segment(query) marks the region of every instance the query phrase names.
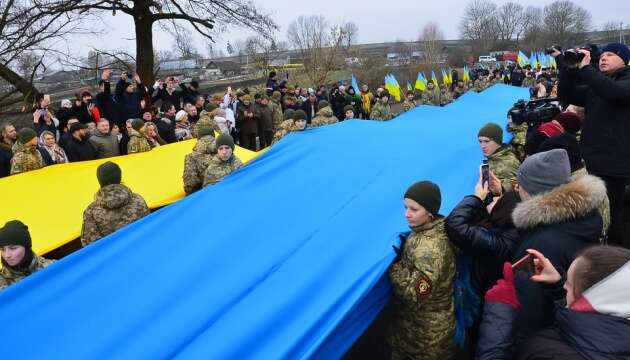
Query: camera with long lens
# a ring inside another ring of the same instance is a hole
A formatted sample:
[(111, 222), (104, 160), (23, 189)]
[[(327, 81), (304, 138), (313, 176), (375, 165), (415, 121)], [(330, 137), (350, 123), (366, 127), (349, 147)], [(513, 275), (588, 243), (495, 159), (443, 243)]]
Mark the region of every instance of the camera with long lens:
[(561, 112), (557, 98), (546, 98), (527, 101), (522, 99), (515, 103), (508, 113), (515, 125), (520, 125), (524, 123), (528, 123), (528, 131), (533, 131), (541, 124), (551, 120)]
[(600, 54), (599, 49), (596, 44), (588, 44), (588, 45), (577, 47), (573, 49), (568, 49), (562, 52), (562, 46), (554, 45), (549, 48), (545, 49), (545, 53), (549, 55), (553, 54), (555, 51), (559, 51), (563, 55), (559, 64), (557, 64), (563, 66), (569, 69), (576, 69), (581, 62), (584, 58), (584, 54), (579, 52), (578, 50), (586, 50), (590, 52), (591, 56), (591, 64), (598, 68), (599, 58)]

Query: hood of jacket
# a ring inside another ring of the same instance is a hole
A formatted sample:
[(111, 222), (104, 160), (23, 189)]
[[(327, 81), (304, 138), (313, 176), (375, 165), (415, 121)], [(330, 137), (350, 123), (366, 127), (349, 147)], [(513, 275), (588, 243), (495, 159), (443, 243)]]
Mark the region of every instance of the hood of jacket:
[(12, 145), (6, 143), (0, 139), (0, 150), (3, 150), (7, 152), (12, 152)]
[(571, 346), (576, 351), (586, 359), (591, 360), (602, 360), (627, 359), (630, 352), (630, 341), (627, 340), (630, 333), (630, 320), (610, 315), (595, 313), (586, 313), (574, 311), (564, 308), (557, 308), (555, 315), (558, 330)]
[(117, 209), (123, 207), (131, 201), (132, 193), (130, 189), (124, 185), (120, 184), (112, 184), (101, 188), (96, 194), (95, 199), (96, 203), (100, 206), (107, 209)]
[(317, 112), (316, 116), (331, 117), (333, 116), (333, 112), (330, 106), (326, 106)]
[(512, 218), (517, 229), (529, 229), (541, 225), (548, 225), (579, 218), (584, 216), (597, 207), (606, 198), (606, 188), (604, 182), (597, 177), (590, 175), (586, 175), (575, 180), (544, 193), (535, 196), (528, 200), (524, 201), (517, 205), (512, 214)]

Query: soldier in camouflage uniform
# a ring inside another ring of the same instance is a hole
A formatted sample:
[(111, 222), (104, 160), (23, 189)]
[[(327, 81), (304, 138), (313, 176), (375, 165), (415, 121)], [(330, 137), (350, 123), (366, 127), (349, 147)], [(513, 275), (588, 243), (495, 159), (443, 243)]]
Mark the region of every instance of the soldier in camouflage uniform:
[(43, 159), (37, 148), (37, 134), (32, 128), (23, 128), (18, 133), (17, 140), (13, 145), (12, 149), (13, 153), (13, 157), (11, 160), (11, 168), (10, 173), (13, 175), (39, 169), (45, 165)]
[(463, 80), (459, 80), (453, 92), (453, 99), (455, 100), (462, 96), (468, 89)]
[(271, 100), (268, 105), (271, 109), (272, 113), (273, 129), (274, 133), (279, 130), (279, 129), (284, 117), (282, 110), (282, 107), (280, 103), (282, 94), (278, 91), (274, 91), (272, 94)]
[[(292, 132), (301, 131), (305, 130), (307, 125), (306, 118), (306, 114), (302, 109), (292, 112), (292, 119), (284, 121), (282, 126), (280, 130), (275, 134), (273, 144), (277, 142), (285, 136)], [(285, 116), (290, 115), (285, 112)]]
[(339, 122), (337, 118), (334, 114), (332, 109), (329, 104), (327, 100), (321, 100), (318, 104), (318, 111), (314, 117), (311, 122), (311, 127), (314, 128), (332, 124)]
[(144, 199), (138, 194), (134, 193), (126, 186), (121, 184), (121, 170), (118, 165), (110, 161), (100, 164), (97, 170), (97, 176), (101, 189), (95, 194), (95, 199), (86, 209), (83, 214), (83, 224), (81, 234), (81, 242), (84, 247), (149, 214), (149, 209)]
[(525, 150), (526, 136), (528, 128), (527, 122), (523, 122), (521, 125), (517, 125), (512, 122), (510, 117), (508, 124), (507, 130), (512, 134), (512, 138), (510, 143), (518, 160), (522, 162), (525, 158)]
[(529, 88), (533, 88), (536, 84), (536, 80), (531, 71), (527, 71), (526, 74), (526, 76), (522, 83), (522, 87)]
[(374, 105), (371, 112), (370, 117), (371, 120), (384, 121), (390, 120), (392, 117), (390, 105), (388, 104), (389, 96), (387, 92), (383, 92)]
[(501, 182), (504, 191), (510, 191), (516, 182), (518, 170), (520, 163), (511, 146), (507, 144), (502, 144), (503, 136), (503, 131), (500, 126), (494, 123), (488, 123), (478, 131), (478, 140), (484, 156), (486, 156), (489, 167), (492, 172)]
[(48, 260), (35, 254), (32, 250), (32, 244), (30, 234), (27, 226), (18, 220), (13, 220), (6, 223), (0, 230), (0, 247), (2, 267), (0, 270), (0, 290), (1, 290), (26, 277), (48, 266), (54, 262), (53, 260)]
[(205, 109), (201, 112), (199, 120), (195, 124), (192, 131), (193, 137), (200, 138), (197, 133), (200, 129), (205, 128), (210, 128), (220, 134), (221, 130), (214, 118), (219, 108), (213, 103), (211, 102), (205, 105)]
[(128, 154), (146, 152), (151, 150), (151, 147), (145, 136), (145, 125), (143, 119), (134, 119), (129, 130), (129, 142), (127, 146)]
[(439, 88), (437, 88), (433, 81), (434, 80), (429, 80), (427, 84), (427, 86), (425, 90), (422, 94), (422, 100), (424, 104), (429, 105), (439, 105), (440, 103), (440, 92)]
[(453, 101), (452, 96), (448, 90), (447, 86), (446, 85), (442, 85), (440, 89), (440, 93), (439, 102), (440, 106), (444, 106), (452, 102)]
[(186, 155), (185, 160), (183, 176), (184, 190), (187, 195), (199, 190), (202, 188), (205, 171), (208, 167), (213, 156), (217, 154), (216, 146), (216, 142), (213, 129), (209, 127), (198, 129), (198, 140), (192, 152)]
[(473, 86), (475, 91), (479, 93), (486, 89), (488, 86), (487, 80), (486, 80), (485, 76), (481, 75), (474, 81)]
[(389, 333), (388, 341), (392, 348), (392, 359), (453, 360), (455, 355), (454, 338), (455, 333), (454, 282), (456, 268), (455, 253), (445, 231), (444, 218), (437, 215), (441, 204), (440, 191), (436, 184), (428, 181), (422, 181), (411, 186), (404, 195), (405, 215), (412, 230), (398, 251), (398, 257), (388, 271), (394, 295), (392, 300), (395, 311)]
[(407, 91), (405, 100), (402, 104), (402, 108), (404, 110), (401, 112), (405, 112), (410, 110), (416, 107), (417, 105), (416, 101), (414, 99), (414, 92), (412, 91)]
[(204, 176), (203, 187), (216, 184), (222, 180), (232, 172), (242, 167), (243, 165), (240, 159), (235, 155), (233, 153), (235, 146), (232, 137), (226, 134), (222, 134), (216, 139), (217, 154), (213, 156), (208, 167), (205, 172)]

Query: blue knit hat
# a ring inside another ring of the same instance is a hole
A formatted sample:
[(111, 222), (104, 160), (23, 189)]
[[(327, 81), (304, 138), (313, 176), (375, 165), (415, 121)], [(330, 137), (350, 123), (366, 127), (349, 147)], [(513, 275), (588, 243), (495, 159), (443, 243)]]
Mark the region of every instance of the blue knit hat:
[(606, 52), (610, 52), (615, 54), (620, 57), (623, 61), (625, 65), (628, 65), (630, 61), (630, 49), (626, 46), (622, 44), (618, 43), (610, 43), (602, 49), (602, 53)]

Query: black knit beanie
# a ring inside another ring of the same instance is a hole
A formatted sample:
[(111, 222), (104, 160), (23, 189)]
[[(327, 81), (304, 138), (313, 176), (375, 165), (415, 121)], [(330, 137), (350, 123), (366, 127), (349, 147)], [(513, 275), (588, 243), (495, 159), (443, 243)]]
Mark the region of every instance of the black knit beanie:
[(304, 110), (300, 109), (296, 110), (293, 115), (293, 120), (296, 121), (301, 120), (305, 120), (306, 118), (306, 114)]
[(139, 131), (144, 125), (144, 121), (141, 119), (136, 118), (135, 120), (134, 118), (131, 124), (131, 125), (134, 130)]
[(21, 129), (20, 129), (17, 136), (18, 140), (21, 144), (25, 144), (27, 143), (36, 137), (37, 137), (37, 133), (31, 128), (23, 128)]
[(205, 127), (201, 127), (201, 128), (197, 130), (197, 137), (198, 139), (208, 135), (212, 135), (210, 136), (214, 137), (214, 131), (212, 127), (206, 126)]
[(4, 227), (0, 228), (0, 247), (4, 246), (15, 245), (19, 245), (23, 246), (27, 249), (30, 249), (32, 245), (31, 241), (31, 237), (27, 226), (18, 220), (13, 220), (6, 223)]
[(478, 133), (478, 137), (487, 137), (495, 142), (499, 145), (503, 143), (503, 131), (501, 127), (495, 123), (488, 123), (480, 129)]
[(320, 102), (319, 100), (318, 106), (318, 110), (320, 110), (324, 108), (329, 106), (329, 102), (325, 100), (321, 100)]
[(428, 181), (421, 181), (415, 183), (405, 191), (404, 197), (415, 201), (426, 209), (431, 215), (437, 215), (441, 205), (441, 193), (439, 187), (435, 183)]
[(293, 113), (294, 115), (295, 110), (289, 108), (285, 110), (284, 115), (284, 120), (289, 120), (293, 118)]
[(100, 165), (97, 169), (97, 178), (101, 187), (104, 187), (108, 185), (117, 184), (121, 184), (121, 170), (119, 166), (115, 163), (109, 161)]
[(217, 138), (216, 143), (216, 149), (219, 149), (219, 147), (225, 145), (229, 146), (233, 151), (235, 147), (234, 141), (231, 135), (226, 134), (222, 134)]

